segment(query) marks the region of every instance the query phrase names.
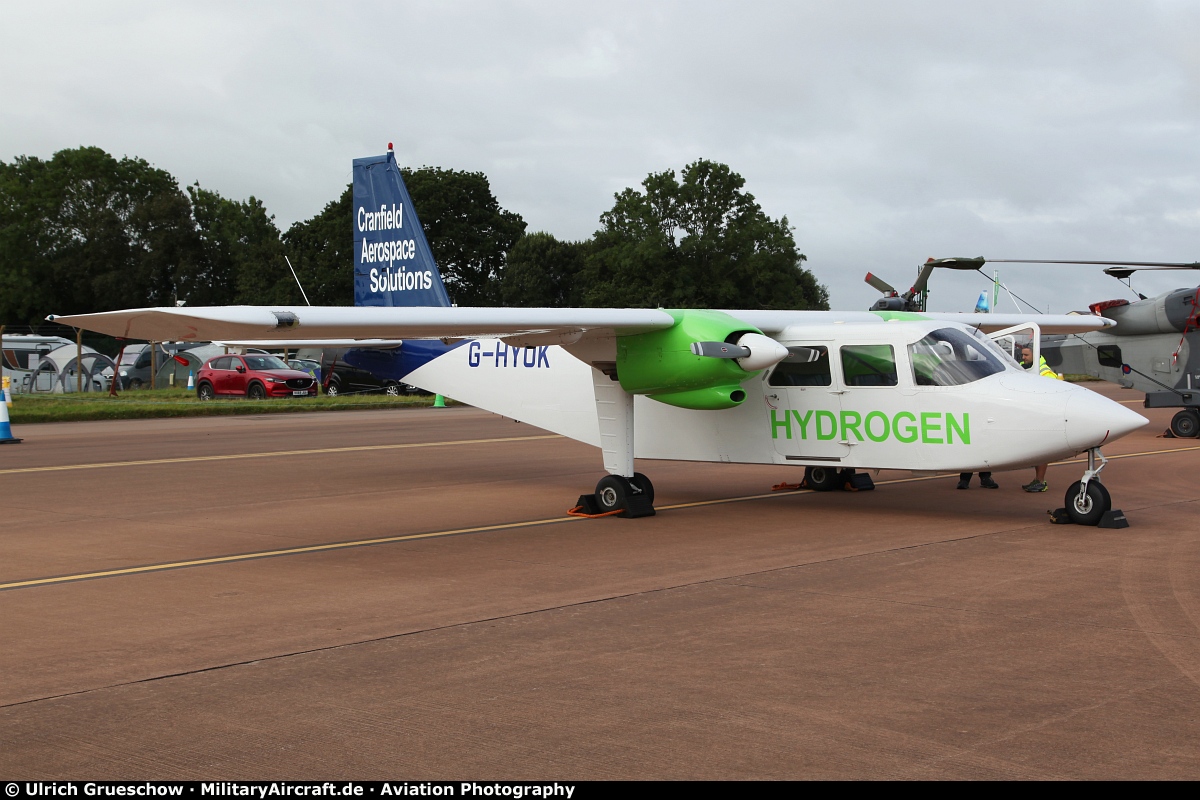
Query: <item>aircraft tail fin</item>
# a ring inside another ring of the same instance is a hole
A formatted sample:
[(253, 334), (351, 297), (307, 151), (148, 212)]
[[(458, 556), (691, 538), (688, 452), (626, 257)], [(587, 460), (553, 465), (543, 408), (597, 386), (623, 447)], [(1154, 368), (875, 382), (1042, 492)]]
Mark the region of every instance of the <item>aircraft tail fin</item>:
[(354, 301), (356, 306), (451, 306), (451, 303), (389, 143), (386, 155), (353, 159)]

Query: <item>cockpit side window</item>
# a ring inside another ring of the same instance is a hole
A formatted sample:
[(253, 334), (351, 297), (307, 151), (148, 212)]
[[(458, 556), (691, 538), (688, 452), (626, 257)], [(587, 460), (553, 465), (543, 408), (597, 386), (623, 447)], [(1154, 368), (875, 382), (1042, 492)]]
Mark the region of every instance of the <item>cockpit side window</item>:
[(991, 346), (960, 330), (952, 328), (937, 329), (908, 347), (915, 383), (919, 386), (956, 386), (973, 382), (1005, 370), (1004, 363)]
[(824, 346), (813, 345), (789, 347), (789, 356), (777, 365), (767, 381), (772, 386), (831, 386), (831, 376), (828, 349)]
[(896, 386), (898, 381), (894, 351), (891, 345), (850, 345), (841, 347), (841, 356), (844, 379), (847, 386)]

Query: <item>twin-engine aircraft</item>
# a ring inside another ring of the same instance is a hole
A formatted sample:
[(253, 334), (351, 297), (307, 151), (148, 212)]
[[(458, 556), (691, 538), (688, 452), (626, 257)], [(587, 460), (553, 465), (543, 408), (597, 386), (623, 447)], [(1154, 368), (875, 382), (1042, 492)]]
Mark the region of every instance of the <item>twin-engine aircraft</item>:
[[(733, 310), (452, 308), (389, 145), (387, 155), (354, 160), (355, 307), (267, 307), (153, 308), (48, 318), (57, 322), (118, 337), (156, 341), (217, 341), (296, 346), (318, 341), (405, 340), (391, 358), (394, 379), (599, 447), (606, 472), (589, 503), (598, 513), (653, 515), (654, 484), (635, 469), (635, 458), (803, 466), (809, 487), (827, 491), (851, 481), (865, 487), (870, 479), (854, 470), (877, 468), (956, 472), (1013, 469), (1088, 452), (1089, 468), (1065, 496), (1071, 520), (1095, 525), (1112, 503), (1098, 476), (1104, 464), (1099, 447), (1146, 424), (1145, 418), (1087, 389), (1028, 374), (986, 335), (1029, 324), (1027, 315)], [(1042, 333), (1099, 331), (1116, 323), (1101, 317), (1037, 316)]]
[[(1013, 469), (1089, 452), (1089, 470), (1067, 493), (1065, 505), (1074, 522), (1095, 525), (1112, 502), (1097, 477), (1104, 464), (1098, 448), (1147, 424), (1144, 417), (1087, 389), (1027, 373), (985, 334), (1024, 323), (1023, 315), (732, 310), (325, 307), (151, 308), (51, 318), (56, 322), (119, 337), (160, 341), (347, 339), (434, 339), (452, 346), (403, 377), (405, 382), (601, 448), (606, 475), (595, 487), (595, 503), (601, 512), (624, 510), (629, 517), (653, 513), (653, 484), (634, 469), (634, 458), (805, 466), (809, 486), (820, 491), (839, 487), (851, 470), (879, 468), (955, 472)], [(1113, 323), (1102, 317), (1042, 315), (1037, 322), (1047, 334), (1099, 330)]]

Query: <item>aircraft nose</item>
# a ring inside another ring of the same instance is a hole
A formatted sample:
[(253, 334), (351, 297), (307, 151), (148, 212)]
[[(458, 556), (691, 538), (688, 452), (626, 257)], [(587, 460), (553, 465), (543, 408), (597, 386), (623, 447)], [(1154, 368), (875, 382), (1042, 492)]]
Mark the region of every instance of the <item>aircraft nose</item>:
[(1065, 429), (1068, 445), (1077, 450), (1082, 451), (1122, 437), (1149, 423), (1146, 418), (1125, 406), (1083, 387), (1075, 387), (1065, 406)]

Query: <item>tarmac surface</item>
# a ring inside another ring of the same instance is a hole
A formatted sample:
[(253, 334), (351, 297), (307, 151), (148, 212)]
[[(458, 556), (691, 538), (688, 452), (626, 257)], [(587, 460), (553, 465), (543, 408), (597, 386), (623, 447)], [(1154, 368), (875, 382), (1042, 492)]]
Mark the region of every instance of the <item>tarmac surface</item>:
[(469, 408), (17, 426), (24, 443), (0, 449), (0, 779), (91, 779), (1158, 778), (1200, 778), (1200, 441), (1158, 438), (1171, 413), (1140, 408), (1140, 393), (1090, 383), (1148, 416), (1152, 425), (1110, 446), (1104, 480), (1133, 526), (1122, 531), (1049, 525), (1047, 516), (1083, 464), (1052, 465), (1048, 494), (1021, 493), (1032, 472), (996, 473), (1002, 489), (955, 491), (955, 478), (881, 472), (875, 492), (770, 492), (771, 484), (801, 476), (786, 467), (638, 462), (656, 483), (658, 516), (638, 520), (569, 518), (563, 512), (603, 474), (593, 449)]

